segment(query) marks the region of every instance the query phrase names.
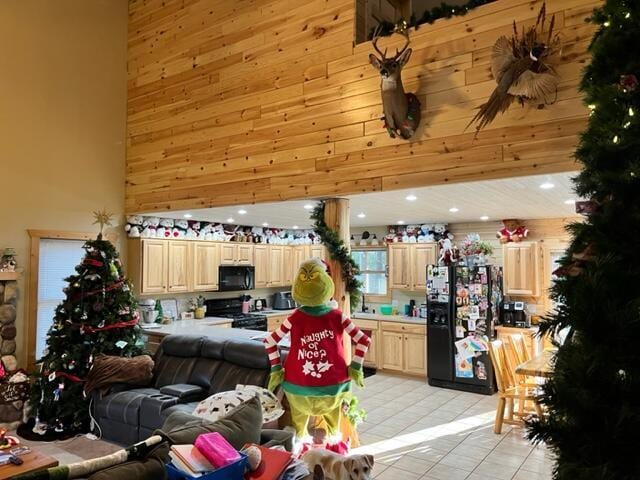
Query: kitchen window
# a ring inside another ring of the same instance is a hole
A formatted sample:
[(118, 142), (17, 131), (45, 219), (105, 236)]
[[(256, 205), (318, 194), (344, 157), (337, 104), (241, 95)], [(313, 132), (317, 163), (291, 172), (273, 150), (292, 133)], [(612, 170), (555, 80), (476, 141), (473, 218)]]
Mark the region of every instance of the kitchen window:
[(387, 250), (383, 248), (378, 249), (353, 249), (351, 255), (360, 269), (360, 274), (357, 278), (363, 283), (363, 293), (367, 296), (377, 296), (388, 297), (387, 264)]

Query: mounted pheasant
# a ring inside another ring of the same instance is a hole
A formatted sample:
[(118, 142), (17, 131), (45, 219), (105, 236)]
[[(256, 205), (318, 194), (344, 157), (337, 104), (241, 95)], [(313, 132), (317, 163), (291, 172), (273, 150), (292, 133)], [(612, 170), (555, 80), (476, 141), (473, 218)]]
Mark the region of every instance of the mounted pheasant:
[(482, 105), (467, 127), (477, 122), (477, 132), (493, 121), (498, 113), (504, 113), (516, 99), (522, 106), (526, 103), (537, 105), (554, 103), (557, 94), (558, 76), (549, 61), (560, 49), (559, 37), (553, 35), (555, 15), (551, 19), (545, 40), (546, 5), (542, 4), (535, 26), (531, 27), (525, 32), (524, 27), (519, 35), (514, 21), (512, 38), (500, 37), (493, 46), (491, 65), (491, 71), (498, 85), (486, 103)]
[(406, 41), (401, 50), (396, 49), (396, 54), (390, 58), (386, 57), (387, 49), (383, 52), (378, 48), (377, 43), (380, 37), (380, 28), (375, 31), (372, 41), (373, 47), (380, 57), (373, 54), (369, 54), (369, 60), (372, 66), (378, 70), (381, 76), (381, 93), (383, 105), (385, 127), (392, 139), (398, 135), (406, 140), (412, 137), (420, 122), (421, 113), (419, 100), (414, 93), (405, 93), (402, 85), (401, 72), (411, 56), (412, 49), (406, 49), (409, 45), (409, 37), (405, 26), (396, 28), (396, 32), (404, 36)]

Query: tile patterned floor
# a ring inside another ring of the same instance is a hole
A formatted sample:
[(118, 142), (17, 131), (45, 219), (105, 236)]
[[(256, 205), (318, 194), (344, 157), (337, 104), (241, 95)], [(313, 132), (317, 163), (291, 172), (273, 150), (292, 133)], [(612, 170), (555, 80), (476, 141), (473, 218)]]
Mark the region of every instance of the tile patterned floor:
[(493, 434), (496, 398), (487, 396), (433, 387), (422, 381), (387, 375), (376, 375), (366, 379), (366, 388), (356, 393), (367, 412), (367, 420), (359, 429), (362, 446), (354, 451), (358, 453), (373, 453), (375, 457), (374, 477), (381, 480), (546, 480), (552, 478), (553, 458), (544, 446), (532, 446), (524, 437), (524, 429), (504, 426), (502, 435)]

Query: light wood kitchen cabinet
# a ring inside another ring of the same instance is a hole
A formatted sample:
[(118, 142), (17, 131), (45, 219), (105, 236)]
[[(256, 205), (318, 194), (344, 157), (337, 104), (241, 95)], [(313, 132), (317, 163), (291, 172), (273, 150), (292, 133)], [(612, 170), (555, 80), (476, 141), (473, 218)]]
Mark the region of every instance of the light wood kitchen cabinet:
[(404, 349), (403, 334), (393, 331), (389, 331), (381, 330), (381, 356), (382, 354), (381, 368), (385, 370), (396, 371), (403, 372), (403, 367), (404, 355), (403, 351)]
[(405, 334), (403, 341), (404, 353), (404, 372), (406, 373), (418, 375), (427, 375), (426, 362), (426, 335), (420, 334)]
[(409, 245), (410, 249), (411, 283), (410, 289), (415, 291), (422, 290), (426, 290), (426, 286), (427, 280), (426, 275), (427, 265), (437, 264), (437, 244), (433, 243), (421, 244)]
[(539, 277), (540, 265), (539, 260), (540, 256), (539, 249), (540, 251), (539, 242), (511, 242), (503, 245), (503, 259), (504, 291), (505, 295), (516, 296), (537, 297), (540, 293), (540, 275)]
[(168, 292), (186, 292), (191, 291), (191, 286), (192, 282), (191, 275), (191, 243), (183, 241), (169, 241), (167, 261), (168, 262), (167, 269), (168, 276), (167, 289)]
[(379, 364), (379, 328), (378, 321), (362, 319), (352, 319), (358, 328), (368, 335), (371, 341), (369, 348), (364, 358), (364, 365), (369, 367), (378, 368)]
[(283, 273), (283, 285), (287, 286), (292, 285), (293, 275), (294, 275), (293, 270), (294, 269), (293, 262), (293, 251), (294, 247), (288, 246), (283, 248), (283, 263), (282, 267)]
[(411, 282), (410, 257), (410, 244), (390, 244), (388, 252), (389, 288), (392, 289), (409, 289)]
[(270, 332), (274, 331), (281, 326), (284, 321), (287, 317), (289, 315), (275, 315), (271, 316), (267, 316), (267, 328)]
[(555, 308), (555, 303), (550, 297), (550, 290), (556, 277), (552, 273), (560, 266), (558, 262), (565, 254), (568, 247), (568, 243), (561, 241), (548, 241), (546, 240), (542, 242), (542, 272), (541, 293), (544, 297), (544, 308), (546, 312), (552, 312)]
[(284, 250), (289, 248), (289, 247), (273, 245), (269, 249), (269, 260), (268, 264), (269, 274), (269, 280), (268, 287), (277, 287), (285, 285), (283, 280), (284, 274)]
[(167, 241), (159, 239), (143, 239), (137, 247), (142, 249), (142, 257), (138, 267), (141, 271), (141, 275), (135, 275), (141, 279), (140, 288), (140, 293), (145, 294), (150, 294), (165, 293), (167, 290), (167, 259), (168, 245)]
[(380, 321), (382, 368), (386, 370), (399, 371), (407, 374), (425, 376), (427, 372), (426, 357), (426, 326), (424, 325), (395, 322), (386, 322)]
[(291, 275), (292, 280), (291, 284), (295, 280), (300, 266), (304, 261), (309, 259), (309, 246), (297, 245), (292, 247)]
[(325, 260), (326, 258), (326, 250), (324, 246), (314, 244), (306, 247), (310, 250), (308, 250), (308, 258), (306, 259), (313, 258), (319, 258)]
[(209, 242), (194, 242), (193, 249), (193, 291), (206, 291), (217, 290), (219, 286), (220, 244)]
[(426, 265), (437, 263), (437, 244), (433, 243), (415, 244), (389, 244), (388, 252), (389, 288), (416, 291), (426, 290)]
[(221, 265), (254, 265), (254, 245), (249, 243), (221, 243)]
[(256, 288), (266, 288), (269, 283), (269, 246), (265, 244), (260, 244), (254, 246), (254, 255), (255, 275), (254, 282)]

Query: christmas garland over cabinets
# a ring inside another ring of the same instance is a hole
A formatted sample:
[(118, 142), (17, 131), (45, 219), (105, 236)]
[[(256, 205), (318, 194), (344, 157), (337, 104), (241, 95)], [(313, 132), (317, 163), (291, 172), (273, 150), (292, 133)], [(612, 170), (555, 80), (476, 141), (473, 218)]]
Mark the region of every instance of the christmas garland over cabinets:
[[(416, 27), (417, 30), (420, 25), (427, 23), (431, 24), (437, 20), (443, 18), (451, 18), (455, 16), (462, 16), (479, 6), (491, 3), (497, 0), (469, 0), (465, 5), (451, 5), (443, 2), (438, 6), (425, 10), (419, 19), (413, 12), (407, 24), (407, 28)], [(387, 21), (381, 21), (378, 26), (380, 30), (379, 35), (384, 36), (392, 35), (397, 24)], [(369, 32), (367, 38), (369, 41), (373, 38), (376, 28), (372, 28)]]
[(351, 256), (348, 247), (339, 236), (337, 232), (329, 227), (324, 220), (324, 216), (325, 206), (324, 202), (319, 202), (316, 207), (312, 210), (310, 217), (313, 220), (314, 230), (319, 237), (322, 243), (327, 249), (332, 260), (339, 262), (341, 267), (342, 277), (345, 283), (345, 288), (349, 295), (350, 299), (350, 305), (352, 312), (360, 302), (362, 282), (356, 278), (359, 273), (359, 269), (356, 263)]

